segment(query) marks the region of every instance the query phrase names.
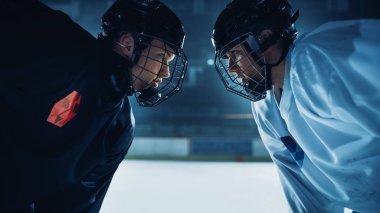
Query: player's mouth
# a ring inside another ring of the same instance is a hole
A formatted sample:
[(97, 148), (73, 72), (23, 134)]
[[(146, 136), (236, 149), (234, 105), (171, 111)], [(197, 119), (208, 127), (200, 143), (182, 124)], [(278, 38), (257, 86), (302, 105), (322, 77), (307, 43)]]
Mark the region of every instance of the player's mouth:
[(154, 88), (158, 88), (158, 86), (162, 83), (162, 79), (158, 79), (154, 80), (151, 84), (151, 87)]

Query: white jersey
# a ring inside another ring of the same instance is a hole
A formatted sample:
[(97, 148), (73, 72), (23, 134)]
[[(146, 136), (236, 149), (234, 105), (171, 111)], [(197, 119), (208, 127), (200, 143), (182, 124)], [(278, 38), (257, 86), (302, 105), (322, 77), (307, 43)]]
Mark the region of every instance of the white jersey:
[(345, 207), (364, 213), (380, 212), (380, 20), (354, 20), (328, 23), (310, 33), (303, 36), (296, 41), (286, 60), (286, 67), (283, 91), (280, 103), (276, 101), (273, 91), (268, 91), (266, 99), (256, 102), (252, 104), (253, 113), (262, 139), (278, 169), (281, 182), (292, 212), (342, 212)]

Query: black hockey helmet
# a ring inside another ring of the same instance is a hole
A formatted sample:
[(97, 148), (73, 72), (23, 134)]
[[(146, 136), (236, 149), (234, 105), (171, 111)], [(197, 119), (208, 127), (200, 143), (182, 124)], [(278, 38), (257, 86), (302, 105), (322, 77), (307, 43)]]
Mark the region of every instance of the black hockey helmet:
[[(173, 11), (165, 5), (157, 0), (116, 0), (112, 6), (108, 9), (102, 18), (102, 33), (98, 35), (100, 39), (109, 40), (114, 40), (119, 38), (122, 34), (127, 32), (132, 34), (135, 38), (134, 53), (131, 60), (136, 64), (143, 50), (151, 47), (151, 42), (154, 38), (163, 42), (169, 47), (173, 50), (175, 58), (169, 65), (171, 72), (170, 78), (164, 79), (158, 88), (152, 88), (148, 86), (135, 92), (136, 99), (141, 106), (156, 106), (171, 96), (179, 91), (182, 85), (187, 67), (187, 61), (186, 56), (183, 50), (185, 35), (183, 24)], [(153, 82), (147, 82), (148, 85)], [(139, 79), (139, 76), (134, 77)]]
[[(294, 13), (292, 8), (287, 0), (232, 0), (220, 14), (215, 24), (212, 37), (212, 41), (216, 51), (238, 37), (248, 33), (252, 33), (257, 38), (262, 29), (268, 28), (274, 31), (274, 34), (277, 33), (279, 37), (285, 40), (292, 41), (296, 38), (297, 31), (294, 25), (295, 22), (298, 18), (299, 12)], [(272, 44), (260, 44), (260, 49), (263, 51)]]

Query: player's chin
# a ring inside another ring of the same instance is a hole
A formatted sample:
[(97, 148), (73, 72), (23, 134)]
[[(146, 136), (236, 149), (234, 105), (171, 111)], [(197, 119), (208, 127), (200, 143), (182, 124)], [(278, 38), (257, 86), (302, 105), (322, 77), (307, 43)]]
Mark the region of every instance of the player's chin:
[(266, 92), (267, 88), (266, 89), (265, 84), (261, 83), (256, 83), (256, 82), (252, 80), (248, 80), (245, 84), (244, 82), (244, 88), (248, 94), (249, 93), (256, 95), (254, 94), (261, 94)]
[(150, 86), (151, 88), (155, 88), (154, 89), (159, 87), (159, 83), (155, 82), (152, 82)]
[(162, 82), (163, 80), (160, 78), (155, 79), (151, 84), (150, 84), (152, 88), (158, 88)]

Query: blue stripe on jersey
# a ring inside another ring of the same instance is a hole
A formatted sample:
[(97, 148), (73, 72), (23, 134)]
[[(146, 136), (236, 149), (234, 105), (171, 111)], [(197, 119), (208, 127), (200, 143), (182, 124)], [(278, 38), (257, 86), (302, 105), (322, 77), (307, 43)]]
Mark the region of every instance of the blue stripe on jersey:
[(291, 136), (280, 137), (281, 140), (289, 151), (290, 151), (291, 155), (296, 162), (299, 167), (301, 168), (303, 164), (304, 158), (304, 152), (301, 148), (295, 141)]

